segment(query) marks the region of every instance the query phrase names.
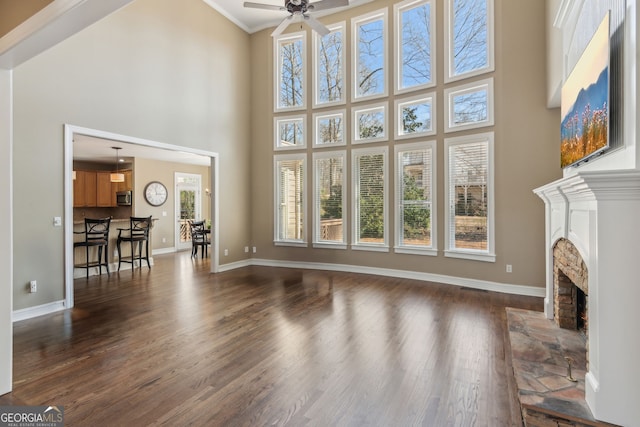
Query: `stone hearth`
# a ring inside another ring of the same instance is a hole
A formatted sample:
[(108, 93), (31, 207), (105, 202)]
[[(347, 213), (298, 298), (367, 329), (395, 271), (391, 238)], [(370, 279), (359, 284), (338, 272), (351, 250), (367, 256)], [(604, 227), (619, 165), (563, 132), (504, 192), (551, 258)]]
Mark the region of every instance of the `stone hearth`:
[[(507, 308), (507, 316), (512, 362), (524, 422), (527, 427), (586, 426), (609, 426), (613, 425), (597, 421), (593, 416), (585, 400), (586, 349), (584, 336), (577, 331), (559, 328), (553, 320), (547, 319), (543, 313), (511, 308)], [(567, 361), (564, 357), (569, 357), (573, 360), (572, 367), (572, 375), (577, 381), (573, 382), (568, 379)]]

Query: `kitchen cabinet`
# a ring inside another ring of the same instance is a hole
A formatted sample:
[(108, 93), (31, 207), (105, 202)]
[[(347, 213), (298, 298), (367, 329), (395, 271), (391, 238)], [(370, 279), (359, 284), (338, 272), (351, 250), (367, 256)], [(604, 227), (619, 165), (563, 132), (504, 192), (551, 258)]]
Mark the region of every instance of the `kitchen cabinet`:
[(76, 178), (73, 182), (73, 192), (74, 196), (73, 207), (97, 207), (97, 176), (95, 171), (76, 171)]
[(125, 178), (124, 182), (120, 183), (117, 183), (117, 187), (116, 191), (132, 191), (133, 189), (132, 176), (132, 170), (120, 170), (119, 172), (124, 174), (124, 178)]
[(116, 191), (132, 191), (133, 187), (132, 176), (132, 170), (120, 170), (119, 172), (124, 174), (125, 180), (120, 183), (112, 183), (110, 180), (110, 175), (112, 171), (87, 171), (75, 170), (76, 178), (73, 182), (73, 207), (117, 207)]
[(98, 171), (100, 172), (96, 172), (96, 199), (98, 207), (113, 207), (117, 206), (115, 194), (116, 188), (117, 183), (112, 183), (110, 180), (110, 172)]

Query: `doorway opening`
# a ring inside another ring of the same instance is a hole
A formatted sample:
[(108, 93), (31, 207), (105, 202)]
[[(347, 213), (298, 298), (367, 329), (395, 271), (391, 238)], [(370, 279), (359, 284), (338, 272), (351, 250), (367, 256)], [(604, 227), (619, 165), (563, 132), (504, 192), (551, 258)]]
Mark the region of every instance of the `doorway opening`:
[[(74, 270), (73, 231), (74, 226), (73, 219), (73, 170), (74, 148), (74, 137), (85, 136), (106, 140), (109, 145), (116, 143), (129, 144), (140, 150), (147, 149), (166, 150), (174, 152), (176, 156), (185, 153), (209, 158), (210, 178), (207, 187), (212, 189), (212, 197), (207, 199), (207, 212), (211, 212), (212, 230), (219, 230), (219, 217), (218, 213), (219, 207), (218, 193), (219, 177), (219, 162), (218, 153), (169, 144), (103, 131), (64, 124), (64, 204), (65, 208), (64, 219), (65, 273), (65, 308), (70, 308), (74, 306), (73, 274)], [(211, 273), (219, 272), (219, 233), (212, 233), (211, 250)]]
[(175, 232), (176, 250), (185, 250), (191, 248), (190, 221), (199, 221), (203, 219), (202, 211), (201, 176), (202, 175), (176, 172), (175, 177), (175, 205), (175, 215), (176, 221)]

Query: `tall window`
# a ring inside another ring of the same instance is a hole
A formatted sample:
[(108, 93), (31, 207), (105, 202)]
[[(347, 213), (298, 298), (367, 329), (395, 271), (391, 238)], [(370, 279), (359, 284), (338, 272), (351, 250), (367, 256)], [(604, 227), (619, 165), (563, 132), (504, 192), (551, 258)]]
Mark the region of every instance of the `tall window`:
[(306, 103), (305, 85), (306, 65), (306, 32), (300, 32), (302, 33), (288, 34), (275, 39), (276, 47), (276, 61), (277, 67), (275, 87), (276, 101), (275, 110), (288, 110), (305, 108)]
[(436, 212), (433, 206), (433, 192), (435, 148), (435, 142), (421, 142), (419, 143), (397, 145), (395, 149), (396, 157), (396, 189), (395, 193), (396, 203), (396, 252), (403, 253), (421, 253), (433, 255), (437, 255), (435, 233), (436, 227), (431, 226), (435, 223)]
[(493, 38), (493, 0), (447, 0), (447, 17), (446, 21), (447, 29), (447, 36), (445, 40), (448, 59), (448, 81), (463, 78), (494, 70)]
[(435, 85), (434, 71), (435, 47), (435, 9), (435, 3), (431, 0), (406, 0), (393, 6), (396, 19), (396, 65), (397, 69), (396, 76), (396, 93)]
[(332, 32), (323, 37), (314, 32), (314, 62), (313, 66), (314, 84), (314, 107), (318, 107), (343, 103), (345, 102), (344, 86), (345, 66), (345, 23), (328, 26)]
[(305, 233), (305, 160), (305, 154), (296, 154), (294, 155), (281, 155), (275, 156), (275, 179), (276, 197), (275, 204), (276, 208), (275, 217), (275, 242), (283, 244), (304, 245), (306, 240)]
[(313, 154), (314, 164), (314, 246), (318, 247), (323, 245), (338, 246), (346, 248), (346, 223), (344, 215), (346, 211), (345, 166), (345, 151), (337, 152), (318, 152)]
[(354, 75), (353, 82), (353, 99), (357, 100), (383, 96), (387, 96), (386, 74), (387, 52), (387, 37), (386, 33), (387, 9), (379, 11), (356, 18), (352, 21), (353, 29), (353, 71)]
[(493, 133), (486, 133), (454, 138), (445, 139), (445, 146), (447, 158), (445, 172), (448, 203), (446, 207), (446, 256), (465, 258), (495, 262), (493, 230), (494, 226), (493, 209)]
[(386, 209), (387, 203), (387, 148), (382, 146), (377, 148), (357, 149), (352, 151), (352, 162), (354, 197), (353, 201), (354, 213), (353, 249), (381, 250), (388, 251), (387, 234), (387, 213)]

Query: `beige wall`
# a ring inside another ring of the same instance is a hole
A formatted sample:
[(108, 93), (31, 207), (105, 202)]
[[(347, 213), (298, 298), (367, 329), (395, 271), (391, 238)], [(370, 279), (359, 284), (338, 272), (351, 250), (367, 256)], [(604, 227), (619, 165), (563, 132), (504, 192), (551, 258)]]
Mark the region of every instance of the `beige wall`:
[[(343, 250), (273, 247), (273, 101), (273, 44), (269, 29), (253, 35), (251, 40), (252, 76), (252, 145), (253, 155), (252, 203), (262, 208), (252, 216), (252, 236), (260, 258), (347, 264), (406, 270), (520, 285), (545, 286), (544, 235), (544, 206), (531, 190), (562, 176), (559, 164), (559, 111), (546, 109), (545, 16), (545, 2), (518, 2), (497, 0), (495, 5), (496, 37), (495, 104), (495, 126), (479, 130), (495, 132), (496, 263), (445, 258), (442, 254), (444, 243), (444, 139), (443, 126), (444, 50), (440, 42), (437, 50), (438, 130), (437, 198), (438, 206), (438, 247), (441, 251), (437, 257)], [(383, 7), (389, 7), (389, 24), (393, 25), (391, 0), (380, 0), (322, 20), (326, 23), (337, 22)], [(444, 11), (438, 7), (437, 38), (442, 41), (444, 36), (443, 21)], [(311, 174), (308, 174), (307, 194), (312, 194)], [(393, 196), (387, 207), (393, 222)], [(505, 273), (506, 264), (513, 264), (513, 274)], [(312, 229), (309, 220), (306, 230), (309, 237)], [(393, 153), (393, 141), (389, 141), (389, 153)], [(313, 110), (308, 108), (308, 124)], [(308, 197), (309, 219), (312, 208)], [(310, 162), (312, 149), (308, 148)], [(465, 132), (445, 135), (456, 136)], [(347, 67), (351, 61), (348, 54)], [(312, 53), (308, 50), (309, 62)]]
[[(173, 163), (139, 158), (135, 160), (134, 179), (134, 216), (151, 216), (156, 219), (152, 232), (152, 249), (175, 248), (175, 226), (176, 222), (175, 207), (175, 173), (177, 172), (201, 175), (202, 211), (202, 219), (211, 219), (210, 210), (210, 200), (205, 194), (205, 189), (210, 187), (210, 167)], [(144, 190), (149, 181), (159, 181), (167, 187), (168, 193), (167, 201), (163, 205), (156, 207), (149, 205), (144, 199)], [(162, 242), (163, 237), (167, 242)], [(166, 217), (162, 213), (166, 211)]]
[[(138, 0), (14, 69), (14, 195), (14, 275), (13, 282), (14, 310), (62, 300), (64, 296), (64, 229), (52, 227), (53, 216), (63, 216), (63, 127), (65, 123), (174, 145), (220, 153), (220, 202), (222, 206), (234, 206), (233, 210), (221, 209), (220, 243), (238, 255), (250, 240), (249, 147), (248, 124), (250, 96), (250, 37), (200, 0)], [(26, 285), (30, 279), (38, 279), (38, 294), (27, 294)]]

